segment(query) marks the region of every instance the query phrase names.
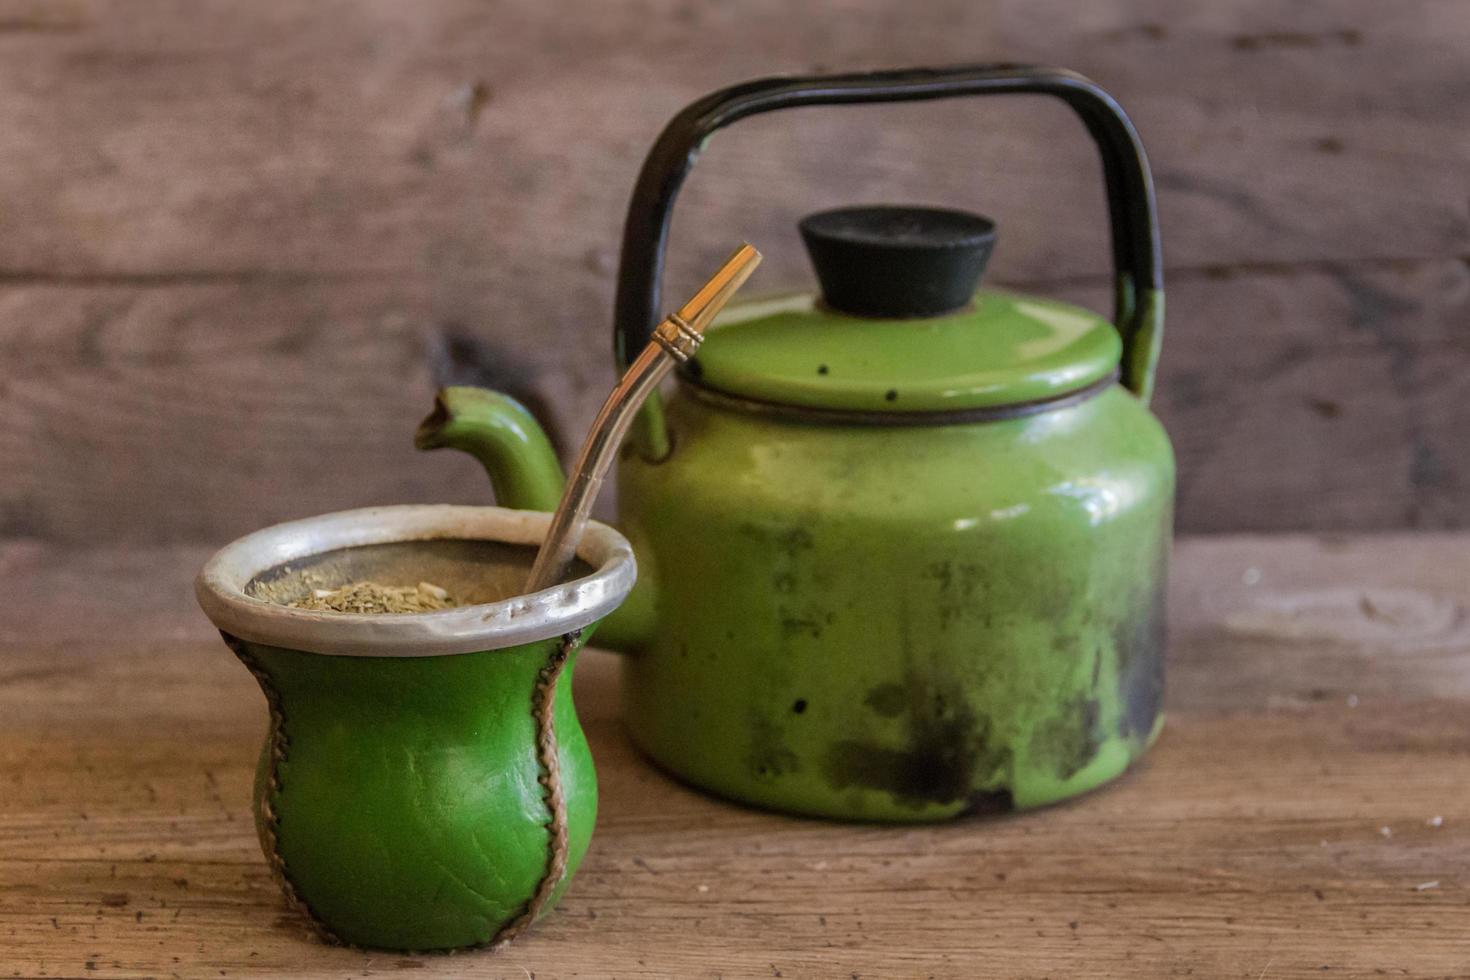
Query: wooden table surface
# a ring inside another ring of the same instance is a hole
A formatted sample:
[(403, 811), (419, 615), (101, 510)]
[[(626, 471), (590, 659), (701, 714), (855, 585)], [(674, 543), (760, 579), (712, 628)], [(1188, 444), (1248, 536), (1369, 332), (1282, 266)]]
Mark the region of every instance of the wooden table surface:
[(807, 977), (1146, 976), (1470, 976), (1470, 535), (1190, 539), (1178, 546), (1174, 576), (1169, 726), (1144, 766), (1103, 792), (1040, 812), (917, 828), (842, 825), (766, 814), (709, 799), (661, 775), (636, 756), (618, 725), (616, 659), (594, 652), (580, 665), (575, 688), (603, 782), (601, 811), (592, 849), (559, 909), (519, 944), (501, 952), (415, 957), (331, 948), (313, 941), (276, 893), (249, 826), (249, 779), (266, 718), (262, 696), (192, 607), (188, 582), (205, 555), (198, 548), (61, 552), (28, 542), (0, 545), (0, 587), (8, 599), (0, 627), (0, 977), (369, 977), (408, 971), (414, 977), (707, 976)]

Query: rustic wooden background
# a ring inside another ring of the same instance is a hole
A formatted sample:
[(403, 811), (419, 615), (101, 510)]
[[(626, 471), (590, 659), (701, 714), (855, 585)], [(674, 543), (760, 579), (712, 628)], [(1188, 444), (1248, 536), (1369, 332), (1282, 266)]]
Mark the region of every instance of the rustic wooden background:
[[(1191, 531), (1419, 527), (1463, 525), (1470, 500), (1470, 214), (1470, 3), (1460, 0), (1277, 2), (1270, 0), (1019, 0), (544, 3), (533, 0), (214, 0), (0, 0), (0, 535), (69, 544), (218, 542), (277, 519), (375, 502), (485, 499), (484, 480), (467, 459), (415, 456), (408, 440), (436, 385), (450, 381), (508, 385), (550, 405), (562, 433), (580, 434), (611, 381), (608, 330), (619, 227), (637, 164), (661, 124), (685, 102), (714, 87), (765, 73), (1006, 59), (1062, 64), (1095, 77), (1129, 108), (1151, 153), (1160, 196), (1169, 287), (1168, 333), (1158, 407), (1180, 452), (1180, 528)], [(806, 110), (747, 122), (715, 139), (680, 206), (671, 287), (677, 293), (742, 237), (770, 254), (757, 286), (775, 290), (807, 280), (792, 223), (804, 211), (848, 201), (917, 200), (973, 207), (1001, 220), (995, 280), (1103, 307), (1108, 274), (1098, 167), (1080, 127), (1062, 107), (1032, 98), (899, 108)]]

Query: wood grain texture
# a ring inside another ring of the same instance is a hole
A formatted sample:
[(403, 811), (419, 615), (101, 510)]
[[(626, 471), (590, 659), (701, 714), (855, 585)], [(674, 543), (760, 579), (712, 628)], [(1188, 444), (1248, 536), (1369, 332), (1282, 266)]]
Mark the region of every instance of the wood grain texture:
[(618, 725), (616, 658), (592, 651), (577, 670), (576, 695), (598, 765), (603, 797), (593, 847), (559, 909), (505, 952), (419, 957), (320, 946), (284, 906), (255, 844), (248, 811), (250, 776), (266, 716), (259, 692), (191, 607), (186, 582), (205, 554), (197, 547), (60, 552), (32, 542), (0, 546), (0, 585), (20, 613), (0, 626), (0, 977), (364, 977), (397, 974), (454, 977), (1166, 977), (1470, 976), (1465, 910), (1470, 860), (1470, 536), (1188, 539), (1178, 547), (1172, 584), (1170, 723), (1144, 766), (1115, 785), (1073, 803), (1014, 817), (918, 828), (847, 825), (769, 815), (707, 798), (659, 774), (635, 755)]
[[(406, 438), (440, 382), (504, 385), (543, 403), (563, 433), (582, 433), (611, 381), (608, 330), (618, 232), (637, 165), (660, 125), (685, 102), (718, 85), (773, 72), (1000, 59), (1060, 63), (1090, 74), (1120, 98), (1142, 131), (1158, 180), (1171, 299), (1159, 410), (1180, 448), (1182, 528), (1200, 530), (1457, 526), (1470, 510), (1467, 307), (1470, 303), (1470, 7), (1459, 0), (1179, 3), (1162, 0), (939, 0), (919, 6), (872, 0), (813, 5), (655, 0), (579, 13), (529, 0), (158, 2), (0, 0), (0, 534), (68, 543), (218, 542), (273, 520), (370, 502), (485, 499), (481, 477), (467, 460), (415, 458)], [(815, 207), (860, 200), (919, 200), (975, 207), (1001, 219), (995, 280), (1104, 306), (1107, 275), (1101, 192), (1094, 152), (1061, 106), (1021, 99), (871, 109), (806, 110), (752, 120), (715, 138), (676, 214), (670, 291), (686, 290), (738, 238), (757, 241), (769, 257), (753, 290), (808, 282), (792, 222)]]

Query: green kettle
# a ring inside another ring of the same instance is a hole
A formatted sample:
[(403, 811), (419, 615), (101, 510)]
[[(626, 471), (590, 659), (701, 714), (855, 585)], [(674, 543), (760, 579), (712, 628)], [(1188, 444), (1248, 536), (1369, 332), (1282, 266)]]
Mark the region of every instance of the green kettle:
[[(596, 642), (625, 652), (625, 721), (633, 741), (655, 764), (701, 789), (767, 808), (843, 819), (919, 821), (1040, 806), (1089, 790), (1121, 774), (1157, 738), (1162, 722), (1166, 570), (1171, 537), (1175, 463), (1167, 436), (1147, 407), (1161, 335), (1162, 279), (1151, 177), (1134, 129), (1117, 104), (1091, 81), (1063, 70), (1005, 65), (758, 80), (705, 96), (674, 117), (648, 155), (632, 197), (622, 247), (615, 330), (619, 363), (642, 348), (659, 317), (661, 272), (674, 197), (711, 133), (744, 117), (789, 107), (1032, 92), (1059, 97), (1079, 114), (1102, 154), (1117, 284), (1114, 321), (1054, 300), (977, 288), (995, 228), (978, 215), (928, 208), (851, 208), (810, 216), (800, 224), (822, 292), (732, 305), (714, 325), (668, 404), (647, 407), (620, 463), (620, 529), (634, 545), (640, 575), (629, 600), (600, 628)], [(418, 431), (417, 445), (466, 449), (485, 463), (503, 505), (552, 510), (562, 477), (553, 451), (527, 412), (511, 399), (477, 388), (447, 388)]]

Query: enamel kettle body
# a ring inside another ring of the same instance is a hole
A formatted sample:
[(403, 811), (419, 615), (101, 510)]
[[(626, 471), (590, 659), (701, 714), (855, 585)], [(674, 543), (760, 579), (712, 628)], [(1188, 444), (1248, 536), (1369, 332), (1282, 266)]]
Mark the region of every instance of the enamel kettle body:
[(664, 768), (722, 795), (785, 810), (848, 818), (910, 820), (1045, 804), (1089, 789), (1119, 774), (1144, 750), (1159, 728), (1163, 678), (1164, 580), (1170, 536), (1173, 473), (1166, 436), (1133, 396), (1116, 385), (1078, 404), (1012, 420), (922, 427), (851, 426), (832, 429), (708, 404), (687, 390), (670, 402), (668, 425), (677, 450), (661, 464), (630, 458), (620, 470), (623, 527), (657, 586), (658, 626), (649, 643), (626, 660), (626, 722), (636, 743)]
[[(1162, 724), (1166, 569), (1171, 538), (1174, 467), (1169, 441), (1146, 405), (1158, 348), (1162, 300), (1151, 184), (1133, 129), (1112, 100), (1081, 76), (1054, 70), (1003, 66), (755, 82), (706, 97), (670, 122), (644, 167), (626, 226), (618, 307), (619, 354), (637, 353), (658, 308), (658, 281), (673, 199), (705, 137), (740, 117), (793, 105), (890, 101), (1015, 92), (1057, 95), (1079, 112), (1103, 152), (1119, 281), (1116, 323), (1085, 331), (1085, 310), (982, 290), (960, 310), (925, 311), (920, 288), (915, 309), (861, 310), (836, 296), (875, 281), (912, 281), (904, 251), (871, 252), (879, 272), (854, 270), (843, 240), (812, 248), (825, 298), (799, 297), (729, 309), (668, 403), (647, 414), (619, 468), (620, 529), (634, 545), (640, 572), (632, 597), (593, 642), (625, 649), (625, 720), (633, 740), (659, 766), (715, 794), (775, 809), (846, 819), (918, 821), (1044, 805), (1088, 790), (1122, 773), (1151, 744)], [(1017, 361), (1000, 382), (958, 386), (938, 367), (904, 361), (934, 355), (952, 341), (984, 365), (989, 342), (1005, 358), (1056, 347), (1052, 362)]]

